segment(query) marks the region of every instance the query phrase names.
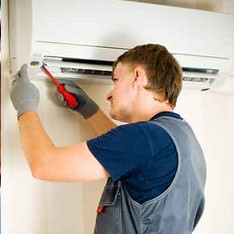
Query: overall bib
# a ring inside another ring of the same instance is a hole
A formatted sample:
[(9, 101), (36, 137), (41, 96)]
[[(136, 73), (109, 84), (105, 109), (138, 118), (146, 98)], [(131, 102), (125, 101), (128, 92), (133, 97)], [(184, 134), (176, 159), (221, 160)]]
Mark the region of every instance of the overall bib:
[(171, 137), (176, 147), (178, 158), (178, 164), (175, 176), (171, 184), (161, 195), (141, 204), (132, 199), (127, 190), (123, 180), (114, 181), (109, 176), (100, 200), (94, 233), (97, 234), (191, 234), (202, 214), (204, 209), (204, 189), (206, 177), (206, 166), (202, 150), (191, 128), (187, 122), (180, 119), (176, 119), (172, 117), (163, 116), (151, 121), (166, 130)]

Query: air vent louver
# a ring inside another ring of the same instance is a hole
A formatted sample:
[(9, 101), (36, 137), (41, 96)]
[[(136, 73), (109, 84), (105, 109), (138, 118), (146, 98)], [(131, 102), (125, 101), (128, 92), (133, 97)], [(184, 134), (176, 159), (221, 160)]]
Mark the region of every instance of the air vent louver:
[(61, 67), (61, 71), (62, 73), (77, 74), (95, 75), (106, 76), (111, 76), (112, 74), (112, 72), (111, 71), (99, 70), (89, 69), (85, 69), (69, 68)]

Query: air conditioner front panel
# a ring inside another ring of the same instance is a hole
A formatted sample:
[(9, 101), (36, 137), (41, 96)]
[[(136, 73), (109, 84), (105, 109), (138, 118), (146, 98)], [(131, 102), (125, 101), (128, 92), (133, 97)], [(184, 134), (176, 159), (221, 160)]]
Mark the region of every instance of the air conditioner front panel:
[(224, 71), (226, 72), (230, 70), (232, 64), (231, 59), (223, 58), (217, 58), (205, 56), (197, 56), (187, 55), (173, 54), (174, 58), (175, 57), (182, 67), (201, 68), (214, 69), (214, 68), (219, 70), (220, 71)]
[[(37, 43), (33, 50), (32, 59), (37, 56), (42, 57), (52, 56), (56, 57), (73, 58), (91, 59), (95, 60), (114, 61), (122, 54), (128, 50), (108, 48), (92, 47), (83, 46), (75, 45), (77, 46), (66, 44), (52, 43), (40, 42), (42, 43)], [(231, 64), (231, 60), (226, 58), (216, 58), (205, 56), (194, 56), (190, 55), (172, 54), (178, 61), (182, 67), (210, 68), (211, 69), (215, 68), (221, 71), (229, 71)]]
[(33, 0), (33, 37), (35, 43), (57, 43), (68, 44), (75, 48), (75, 45), (80, 46), (119, 49), (126, 50), (140, 44), (151, 43), (163, 44), (168, 48), (170, 52), (174, 53), (225, 58), (230, 58), (231, 49), (231, 44), (230, 40), (231, 36), (231, 17), (224, 14), (197, 10), (157, 5), (123, 1), (105, 0), (94, 1), (74, 0), (48, 0)]
[(119, 49), (108, 48), (94, 47), (79, 45), (59, 43), (45, 42), (36, 42), (38, 43), (34, 43), (32, 51), (32, 57), (39, 56), (53, 56), (57, 57), (78, 58), (89, 59), (100, 60), (115, 61), (118, 57), (119, 56), (127, 50)]

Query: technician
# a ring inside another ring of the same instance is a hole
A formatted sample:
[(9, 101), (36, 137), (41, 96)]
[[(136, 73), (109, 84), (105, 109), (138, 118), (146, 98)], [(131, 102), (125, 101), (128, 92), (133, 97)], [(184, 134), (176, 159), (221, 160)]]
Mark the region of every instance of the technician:
[[(206, 168), (203, 153), (199, 143), (190, 125), (178, 114), (173, 111), (182, 86), (182, 69), (176, 60), (163, 45), (148, 44), (135, 47), (121, 55), (113, 65), (113, 72), (112, 79), (115, 85), (106, 98), (111, 103), (110, 117), (128, 123), (124, 125), (117, 126), (101, 111), (96, 103), (88, 97), (82, 89), (73, 82), (64, 81), (66, 90), (75, 96), (80, 105), (72, 110), (80, 113), (97, 134), (97, 138), (65, 147), (56, 147), (43, 128), (38, 115), (39, 93), (36, 87), (29, 81), (27, 73), (27, 66), (23, 65), (12, 83), (11, 96), (12, 103), (17, 111), (21, 139), (23, 148), (34, 177), (42, 180), (68, 182), (84, 182), (108, 178), (97, 210), (98, 211), (94, 234), (191, 234), (200, 219), (204, 209), (204, 188), (206, 176)], [(58, 100), (63, 106), (68, 106), (60, 93), (56, 93)]]

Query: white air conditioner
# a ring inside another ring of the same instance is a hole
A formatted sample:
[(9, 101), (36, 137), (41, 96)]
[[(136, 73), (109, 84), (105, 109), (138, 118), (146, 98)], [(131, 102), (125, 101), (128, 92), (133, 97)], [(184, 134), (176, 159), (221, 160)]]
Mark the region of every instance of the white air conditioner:
[[(94, 81), (110, 80), (112, 69), (112, 63), (125, 51), (138, 45), (152, 43), (165, 45), (170, 52), (174, 55), (181, 65), (183, 69), (184, 87), (198, 88), (202, 90), (217, 86), (223, 83), (230, 69), (233, 46), (232, 41), (231, 16), (227, 14), (159, 5), (153, 4), (132, 2), (116, 0), (98, 0), (94, 1), (80, 0), (32, 0), (32, 37), (31, 58), (30, 62), (32, 65), (38, 62), (45, 62), (48, 66), (48, 68), (55, 76), (70, 79), (76, 78)], [(46, 76), (40, 71), (36, 70), (37, 72), (36, 77)], [(14, 68), (14, 59), (12, 62)]]

